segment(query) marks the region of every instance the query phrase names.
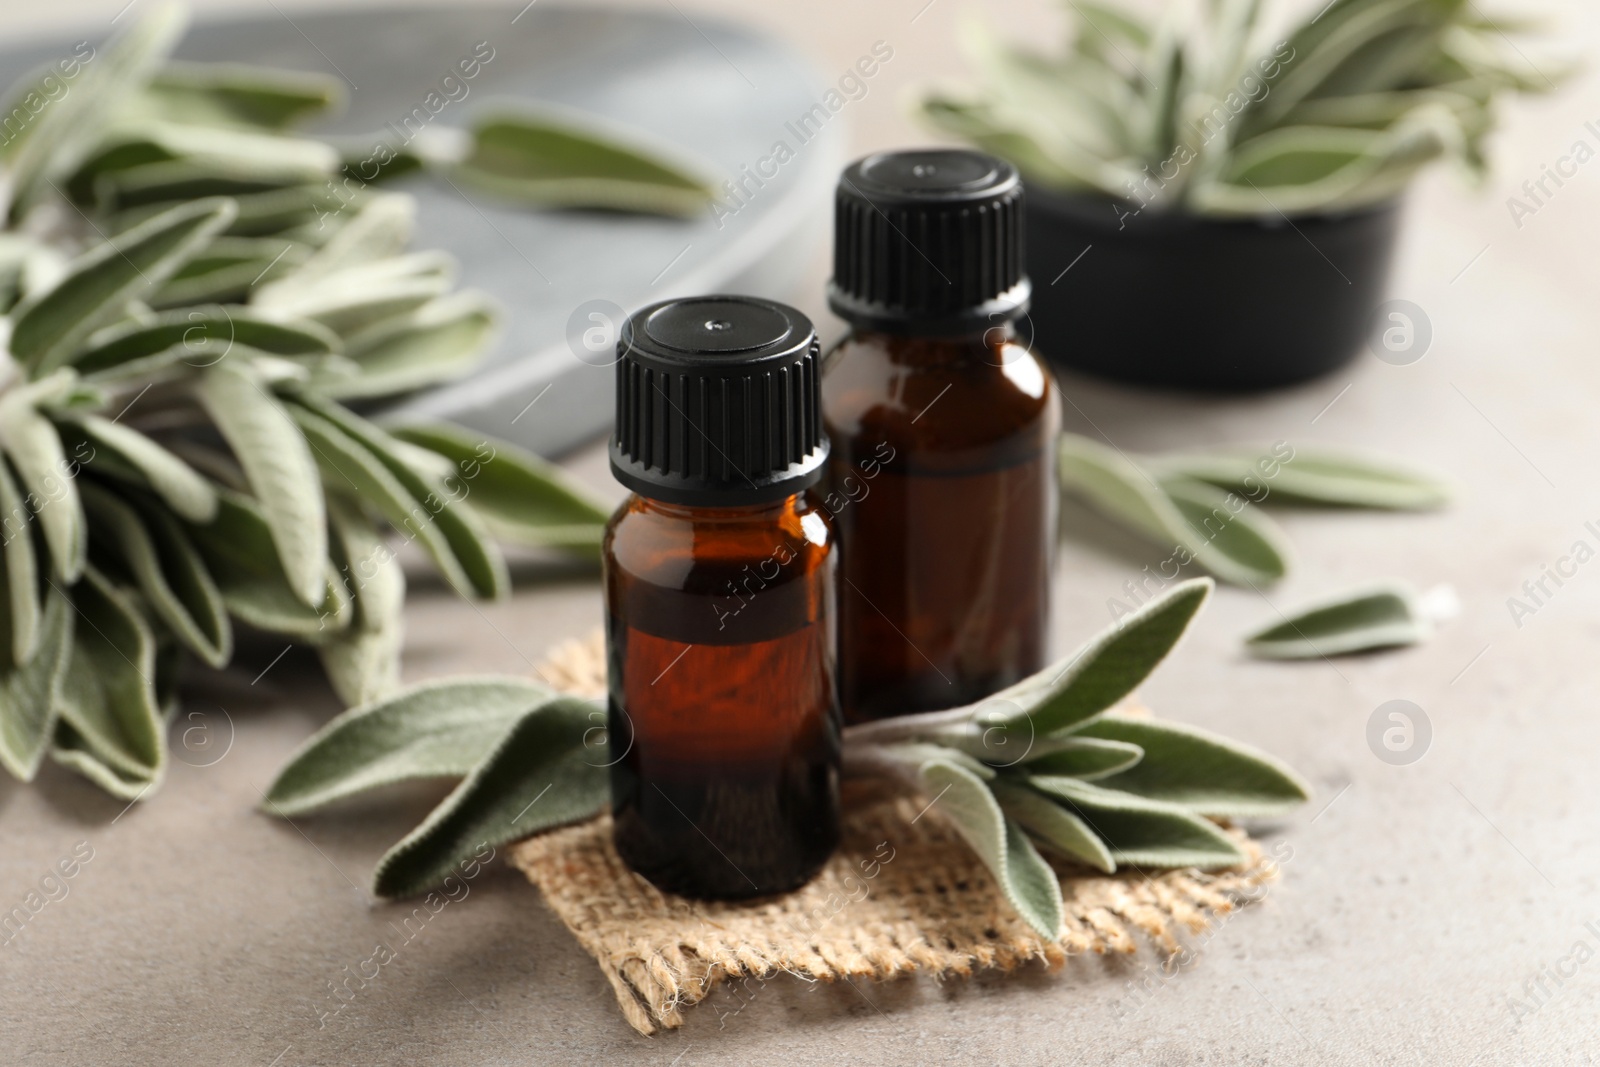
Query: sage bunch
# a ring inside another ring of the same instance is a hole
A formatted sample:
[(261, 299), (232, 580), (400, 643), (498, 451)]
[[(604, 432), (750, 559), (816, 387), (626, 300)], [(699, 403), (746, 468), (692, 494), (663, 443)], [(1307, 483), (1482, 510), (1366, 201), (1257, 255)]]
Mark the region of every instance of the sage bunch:
[(495, 334), (497, 311), (483, 294), (455, 289), (453, 262), (441, 253), (409, 250), (415, 201), (371, 183), (421, 165), (490, 177), (525, 202), (679, 212), (705, 189), (696, 178), (611, 140), (497, 114), (457, 152), (387, 159), (372, 180), (352, 177), (340, 145), (292, 133), (294, 125), (337, 104), (338, 85), (320, 75), (168, 61), (186, 23), (181, 8), (161, 7), (76, 68), (49, 67), (18, 85), (0, 106), (10, 135), (0, 152), (0, 766), (30, 781), (47, 755), (121, 798), (145, 798), (160, 784), (168, 757), (164, 722), (176, 705), (178, 667), (187, 658), (218, 669), (230, 661), (240, 625), (317, 647), (335, 690), (355, 704), (396, 688), (406, 581), (395, 553), (402, 542), (417, 545), (455, 590), (468, 597), (501, 597), (510, 584), (498, 540), (594, 556), (606, 511), (542, 460), (511, 445), (441, 425), (381, 426), (346, 405), (439, 382), (469, 370)]
[(1551, 91), (1572, 69), (1554, 58), (1528, 59), (1532, 46), (1513, 39), (1535, 28), (1523, 21), (1486, 16), (1472, 0), (1342, 0), (1312, 4), (1286, 28), (1282, 4), (1248, 0), (1167, 3), (1154, 21), (1120, 4), (1071, 0), (1063, 5), (1070, 26), (1065, 48), (1052, 54), (1006, 43), (979, 21), (966, 26), (962, 38), (977, 84), (930, 89), (921, 97), (920, 114), (932, 126), (1013, 160), (1029, 180), (1046, 187), (1108, 196), (1131, 206), (1228, 216), (1337, 212), (1397, 197), (1422, 168), (1439, 159), (1453, 160), (1474, 180), (1486, 172), (1485, 140), (1494, 127), (1493, 105), (1505, 95)]
[[(844, 775), (878, 779), (920, 796), (956, 827), (989, 868), (1015, 911), (1046, 938), (1058, 935), (1063, 915), (1058, 876), (1041, 851), (1106, 873), (1126, 866), (1223, 868), (1245, 862), (1240, 847), (1214, 820), (1279, 816), (1306, 800), (1310, 790), (1292, 770), (1261, 752), (1195, 728), (1115, 710), (1176, 645), (1213, 587), (1207, 578), (1177, 584), (1051, 667), (972, 706), (849, 727), (844, 732)], [(340, 715), (310, 739), (284, 767), (266, 794), (263, 811), (290, 819), (376, 788), (418, 778), (460, 778), (460, 782), (420, 825), (381, 857), (372, 890), (383, 898), (423, 892), (484, 844), (497, 845), (598, 814), (609, 805), (608, 766), (620, 754), (609, 751), (605, 707), (517, 678), (465, 678), (429, 683)]]

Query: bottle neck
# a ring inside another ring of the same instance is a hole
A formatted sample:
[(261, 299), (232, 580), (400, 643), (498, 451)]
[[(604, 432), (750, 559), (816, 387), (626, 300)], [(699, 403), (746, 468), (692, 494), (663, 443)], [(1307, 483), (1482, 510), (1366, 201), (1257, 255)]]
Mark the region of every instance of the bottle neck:
[(689, 505), (664, 501), (635, 492), (634, 497), (640, 508), (667, 517), (697, 524), (721, 524), (740, 525), (768, 522), (776, 522), (800, 509), (803, 493), (797, 492), (779, 500), (754, 504), (740, 504), (723, 506)]
[(1004, 362), (1002, 350), (1017, 340), (1017, 333), (1013, 322), (1008, 321), (979, 329), (946, 335), (928, 336), (854, 326), (847, 341), (877, 347), (887, 352), (896, 363), (925, 367), (953, 365), (980, 362), (997, 366)]

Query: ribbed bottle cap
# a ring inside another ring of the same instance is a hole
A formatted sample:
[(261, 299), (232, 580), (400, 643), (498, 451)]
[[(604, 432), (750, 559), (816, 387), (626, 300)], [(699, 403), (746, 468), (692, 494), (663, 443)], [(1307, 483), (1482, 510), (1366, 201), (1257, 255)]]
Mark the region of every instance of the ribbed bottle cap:
[(1022, 243), (1023, 184), (1014, 166), (996, 157), (962, 148), (880, 153), (855, 162), (843, 172), (836, 193), (834, 273), (827, 292), (831, 309), (852, 324), (904, 333), (962, 332), (1011, 321), (1027, 310), (1031, 286), (1025, 272)]
[(809, 318), (784, 304), (745, 296), (707, 296), (660, 302), (634, 313), (625, 324), (618, 339), (616, 428), (610, 443), (610, 465), (619, 482), (640, 494), (674, 503), (705, 506), (726, 506), (778, 500), (812, 485), (820, 478), (828, 447), (819, 412), (819, 342)]

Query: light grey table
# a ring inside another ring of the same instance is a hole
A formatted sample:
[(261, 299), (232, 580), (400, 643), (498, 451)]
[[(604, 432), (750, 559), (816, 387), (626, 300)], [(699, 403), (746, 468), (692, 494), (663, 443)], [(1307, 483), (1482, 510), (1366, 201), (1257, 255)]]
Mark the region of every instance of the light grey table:
[[(1554, 99), (1509, 107), (1490, 188), (1472, 196), (1441, 174), (1416, 189), (1393, 292), (1426, 310), (1435, 340), (1420, 363), (1398, 368), (1365, 356), (1336, 377), (1270, 398), (1194, 401), (1065, 380), (1072, 429), (1098, 427), (1127, 450), (1270, 439), (1364, 445), (1445, 470), (1463, 489), (1459, 505), (1429, 516), (1290, 514), (1285, 521), (1300, 556), (1294, 577), (1265, 595), (1225, 589), (1142, 695), (1159, 712), (1246, 739), (1291, 761), (1317, 786), (1313, 803), (1273, 831), (1293, 854), (1264, 903), (1229, 920), (1206, 942), (1198, 964), (1137, 994), (1154, 960), (1074, 959), (1061, 973), (834, 988), (774, 980), (720, 1029), (716, 1001), (691, 1012), (684, 1030), (645, 1040), (625, 1026), (598, 971), (515, 873), (496, 867), (439, 913), (341, 1014), (323, 1023), (331, 990), (409, 908), (371, 905), (363, 888), (374, 859), (424, 813), (436, 790), (290, 826), (252, 811), (275, 768), (334, 709), (306, 660), (291, 654), (251, 685), (278, 649), (264, 646), (238, 675), (196, 687), (173, 738), (180, 758), (158, 798), (125, 812), (74, 778), (50, 771), (31, 789), (0, 780), (0, 909), (9, 909), (81, 841), (94, 857), (0, 954), (0, 1063), (253, 1064), (621, 1062), (672, 1064), (989, 1062), (1127, 1064), (1584, 1064), (1600, 1052), (1600, 852), (1594, 843), (1600, 800), (1600, 562), (1587, 562), (1519, 628), (1506, 603), (1600, 525), (1600, 312), (1594, 250), (1600, 246), (1600, 162), (1591, 162), (1518, 228), (1505, 199), (1570, 148), (1600, 113), (1600, 81), (1589, 75)], [(504, 605), (464, 605), (418, 574), (406, 666), (412, 679), (468, 670), (520, 672), (553, 641), (589, 631), (600, 615), (592, 581), (528, 565), (524, 590)], [(1348, 584), (1388, 576), (1455, 586), (1464, 611), (1424, 647), (1380, 657), (1293, 666), (1242, 659), (1236, 638), (1286, 605)], [(851, 115), (857, 149), (918, 140), (892, 96), (915, 79), (952, 72), (954, 4), (899, 0), (872, 8), (832, 0), (746, 11), (811, 50), (824, 71), (841, 70), (879, 38), (893, 42), (896, 58)], [(1071, 511), (1057, 590), (1062, 651), (1103, 624), (1124, 580), (1155, 558), (1092, 517)], [(1416, 701), (1432, 723), (1432, 744), (1417, 763), (1392, 767), (1369, 750), (1365, 728), (1374, 708), (1395, 697)], [(119, 0), (6, 14), (24, 29), (116, 13)], [(1600, 11), (1562, 4), (1572, 47), (1593, 51)], [(1017, 7), (1017, 30), (1048, 34), (1055, 24), (1042, 0)], [(180, 732), (204, 727), (219, 739), (231, 720), (232, 744), (220, 761)], [(580, 476), (613, 493), (599, 449), (572, 458)], [(1512, 1006), (1543, 983), (1539, 1009), (1516, 1019)], [(801, 305), (820, 315), (821, 263)]]

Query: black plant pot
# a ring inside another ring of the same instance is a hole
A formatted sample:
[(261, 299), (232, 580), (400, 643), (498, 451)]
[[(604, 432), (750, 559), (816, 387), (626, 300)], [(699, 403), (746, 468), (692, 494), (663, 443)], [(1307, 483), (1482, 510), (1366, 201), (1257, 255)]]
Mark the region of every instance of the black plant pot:
[(1030, 186), (1027, 202), (1027, 265), (1033, 282), (1032, 323), (1038, 350), (1063, 366), (1110, 379), (1149, 386), (1220, 392), (1257, 391), (1313, 380), (1347, 362), (1364, 347), (1369, 321), (1382, 299), (1400, 222), (1399, 200), (1345, 214), (1224, 219), (1152, 210), (1127, 215), (1132, 206), (1097, 197), (1064, 195)]

